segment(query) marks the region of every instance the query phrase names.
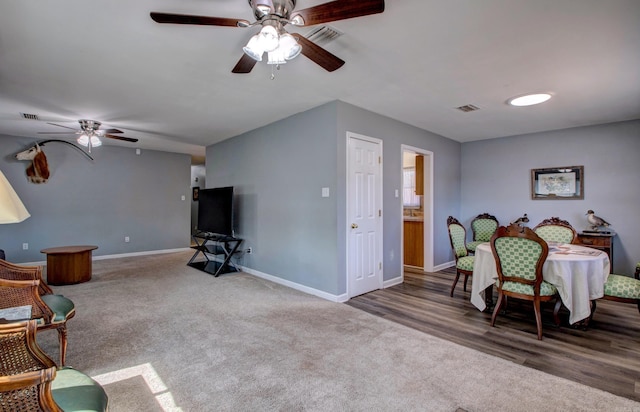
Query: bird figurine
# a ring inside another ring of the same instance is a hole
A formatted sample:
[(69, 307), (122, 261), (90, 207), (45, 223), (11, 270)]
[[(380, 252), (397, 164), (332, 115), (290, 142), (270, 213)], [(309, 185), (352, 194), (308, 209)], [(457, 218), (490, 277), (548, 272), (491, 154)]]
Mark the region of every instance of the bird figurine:
[(600, 227), (606, 227), (610, 226), (610, 223), (609, 223), (602, 218), (598, 216), (595, 215), (593, 210), (588, 210), (586, 214), (588, 222), (591, 224), (592, 229), (597, 231)]
[(511, 222), (511, 224), (516, 224), (520, 226), (524, 226), (524, 224), (529, 222), (529, 219), (526, 213), (524, 215), (515, 220), (516, 221)]

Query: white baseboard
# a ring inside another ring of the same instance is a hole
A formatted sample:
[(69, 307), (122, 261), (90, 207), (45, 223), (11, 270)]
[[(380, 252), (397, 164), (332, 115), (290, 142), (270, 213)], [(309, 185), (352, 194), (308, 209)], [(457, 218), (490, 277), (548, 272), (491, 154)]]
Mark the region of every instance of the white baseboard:
[(326, 292), (303, 285), (279, 277), (271, 275), (246, 267), (239, 267), (239, 269), (244, 272), (260, 278), (265, 279), (284, 286), (325, 299), (331, 301), (340, 303), (348, 300), (347, 294), (337, 295), (331, 294)]
[(403, 283), (403, 278), (402, 276), (398, 276), (398, 277), (388, 280), (384, 281), (383, 284), (383, 288), (387, 288), (390, 287)]
[(455, 261), (450, 261), (434, 267), (434, 272), (435, 272), (446, 269), (450, 267), (455, 267)]

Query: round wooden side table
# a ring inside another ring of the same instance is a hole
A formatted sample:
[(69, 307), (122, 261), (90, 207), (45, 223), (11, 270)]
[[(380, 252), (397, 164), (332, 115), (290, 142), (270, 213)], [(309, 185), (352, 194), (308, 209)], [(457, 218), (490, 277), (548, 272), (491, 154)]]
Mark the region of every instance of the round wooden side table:
[(47, 257), (47, 266), (46, 270), (47, 276), (47, 283), (53, 285), (63, 285), (80, 283), (85, 282), (90, 280), (92, 275), (92, 251), (98, 248), (98, 246), (90, 245), (79, 245), (77, 246), (67, 246), (48, 248), (41, 250)]

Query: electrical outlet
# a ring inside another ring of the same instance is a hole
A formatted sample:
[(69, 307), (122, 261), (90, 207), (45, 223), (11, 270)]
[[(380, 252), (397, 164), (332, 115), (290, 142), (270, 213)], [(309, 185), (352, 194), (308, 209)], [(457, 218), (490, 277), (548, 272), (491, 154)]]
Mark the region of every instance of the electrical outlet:
[(27, 243), (23, 243), (22, 245), (22, 249), (24, 250), (28, 250), (29, 248), (29, 244)]
[(250, 247), (246, 249), (246, 253), (248, 254), (252, 254), (253, 253), (252, 248), (253, 247)]
[(124, 239), (125, 243), (129, 243), (130, 242), (130, 238), (129, 236), (125, 236)]

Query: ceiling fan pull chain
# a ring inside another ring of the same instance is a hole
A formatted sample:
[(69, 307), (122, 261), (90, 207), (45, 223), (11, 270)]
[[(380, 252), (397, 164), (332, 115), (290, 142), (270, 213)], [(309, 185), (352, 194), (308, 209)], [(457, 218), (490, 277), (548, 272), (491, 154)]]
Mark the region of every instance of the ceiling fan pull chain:
[(271, 74), (270, 79), (273, 80), (275, 79), (274, 68), (273, 66), (275, 65), (271, 65)]

